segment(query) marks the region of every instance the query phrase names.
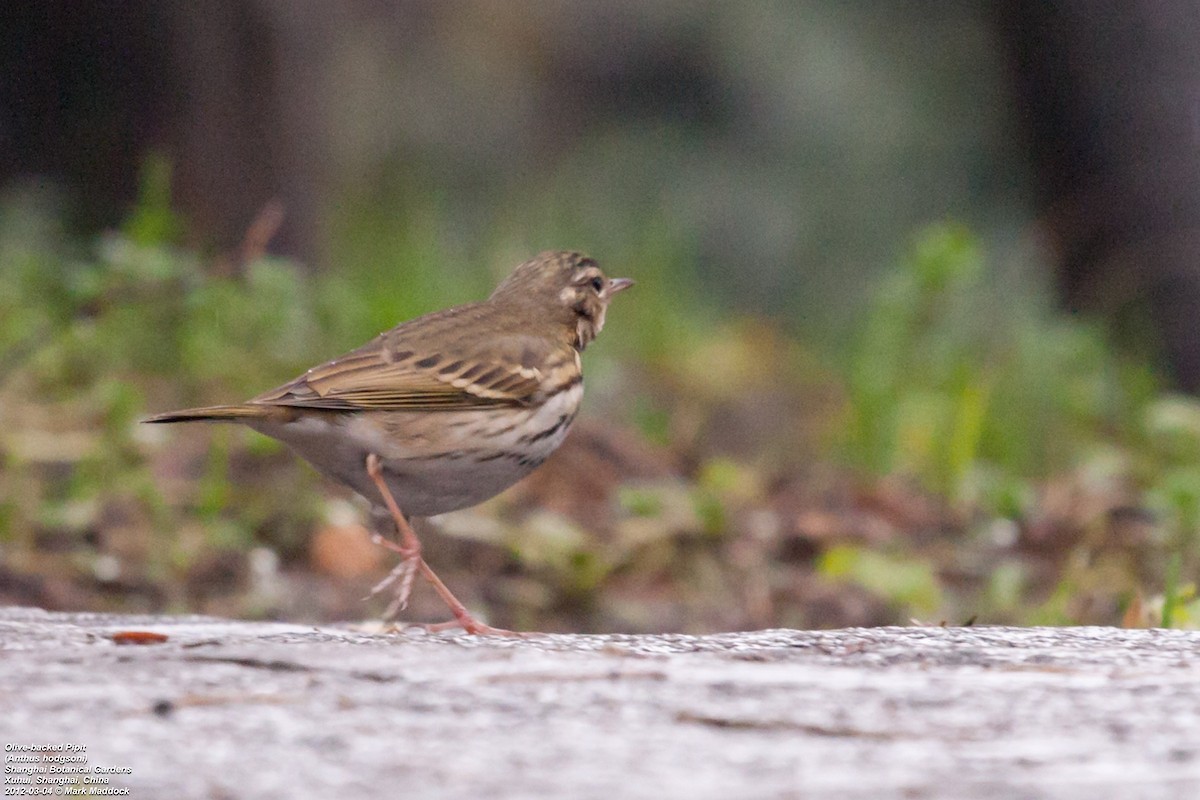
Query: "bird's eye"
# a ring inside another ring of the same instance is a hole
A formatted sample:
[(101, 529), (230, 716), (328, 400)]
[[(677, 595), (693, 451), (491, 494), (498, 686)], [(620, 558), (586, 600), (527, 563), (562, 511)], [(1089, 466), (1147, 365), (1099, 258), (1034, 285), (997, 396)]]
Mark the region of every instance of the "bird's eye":
[(603, 289), (604, 283), (603, 279), (599, 277), (594, 277), (590, 282), (591, 287), (598, 293)]

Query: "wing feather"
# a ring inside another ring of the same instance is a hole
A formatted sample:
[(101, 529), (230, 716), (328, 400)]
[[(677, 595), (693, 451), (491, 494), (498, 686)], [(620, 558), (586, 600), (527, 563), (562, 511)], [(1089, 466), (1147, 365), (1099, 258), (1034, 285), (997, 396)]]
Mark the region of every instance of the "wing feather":
[(533, 365), (552, 355), (553, 344), (528, 336), (511, 336), (488, 340), (486, 350), (469, 355), (437, 353), (397, 335), (403, 331), (403, 326), (343, 356), (313, 368), (292, 381), (255, 398), (250, 402), (291, 407), (349, 411), (362, 410), (462, 410), (504, 405), (523, 405), (533, 402), (543, 387), (544, 371)]

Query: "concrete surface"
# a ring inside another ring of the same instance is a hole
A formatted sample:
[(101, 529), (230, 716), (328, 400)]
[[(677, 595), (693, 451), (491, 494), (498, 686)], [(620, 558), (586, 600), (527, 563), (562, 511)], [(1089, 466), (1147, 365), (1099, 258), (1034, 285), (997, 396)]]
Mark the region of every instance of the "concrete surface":
[[(0, 736), (6, 747), (6, 769), (75, 764), (135, 798), (322, 798), (326, 797), (569, 798), (1179, 798), (1200, 796), (1200, 633), (1162, 630), (920, 627), (806, 632), (778, 630), (705, 636), (540, 636), (516, 640), (416, 633), (371, 635), (344, 628), (240, 622), (198, 617), (128, 617), (0, 608)], [(162, 644), (115, 644), (129, 631), (166, 634)]]

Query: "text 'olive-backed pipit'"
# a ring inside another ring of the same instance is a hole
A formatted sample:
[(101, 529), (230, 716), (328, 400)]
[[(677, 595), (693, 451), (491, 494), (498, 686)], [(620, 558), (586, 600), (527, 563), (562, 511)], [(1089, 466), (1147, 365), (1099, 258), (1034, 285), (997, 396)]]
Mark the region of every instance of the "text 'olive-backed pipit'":
[[(245, 403), (168, 412), (145, 420), (152, 423), (213, 420), (239, 422), (285, 443), (324, 474), (347, 485), (370, 501), (376, 540), (401, 554), (401, 563), (375, 591), (393, 585), (397, 594), (388, 614), (405, 606), (415, 574), (423, 574), (451, 609), (456, 624), (470, 633), (502, 633), (472, 617), (422, 559), (420, 545), (405, 516), (432, 516), (474, 505), (499, 493), (540, 465), (562, 442), (579, 409), (583, 391), (580, 353), (602, 329), (611, 297), (632, 285), (630, 279), (608, 279), (593, 259), (573, 252), (547, 252), (519, 265), (486, 300), (432, 313), (403, 323), (362, 346)], [(381, 535), (391, 522), (399, 532), (399, 545)]]

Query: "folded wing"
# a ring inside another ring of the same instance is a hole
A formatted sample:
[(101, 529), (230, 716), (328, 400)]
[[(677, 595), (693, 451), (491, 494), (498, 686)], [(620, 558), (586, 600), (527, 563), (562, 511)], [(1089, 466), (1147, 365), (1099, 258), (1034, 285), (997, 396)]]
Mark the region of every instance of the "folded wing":
[(541, 369), (530, 364), (540, 361), (546, 354), (530, 352), (529, 347), (537, 347), (537, 340), (520, 343), (525, 357), (515, 360), (482, 354), (462, 357), (435, 352), (420, 352), (388, 341), (386, 335), (357, 350), (314, 368), (292, 381), (253, 399), (250, 403), (332, 410), (456, 410), (491, 407), (499, 404), (524, 405), (534, 401), (542, 388), (544, 376)]

